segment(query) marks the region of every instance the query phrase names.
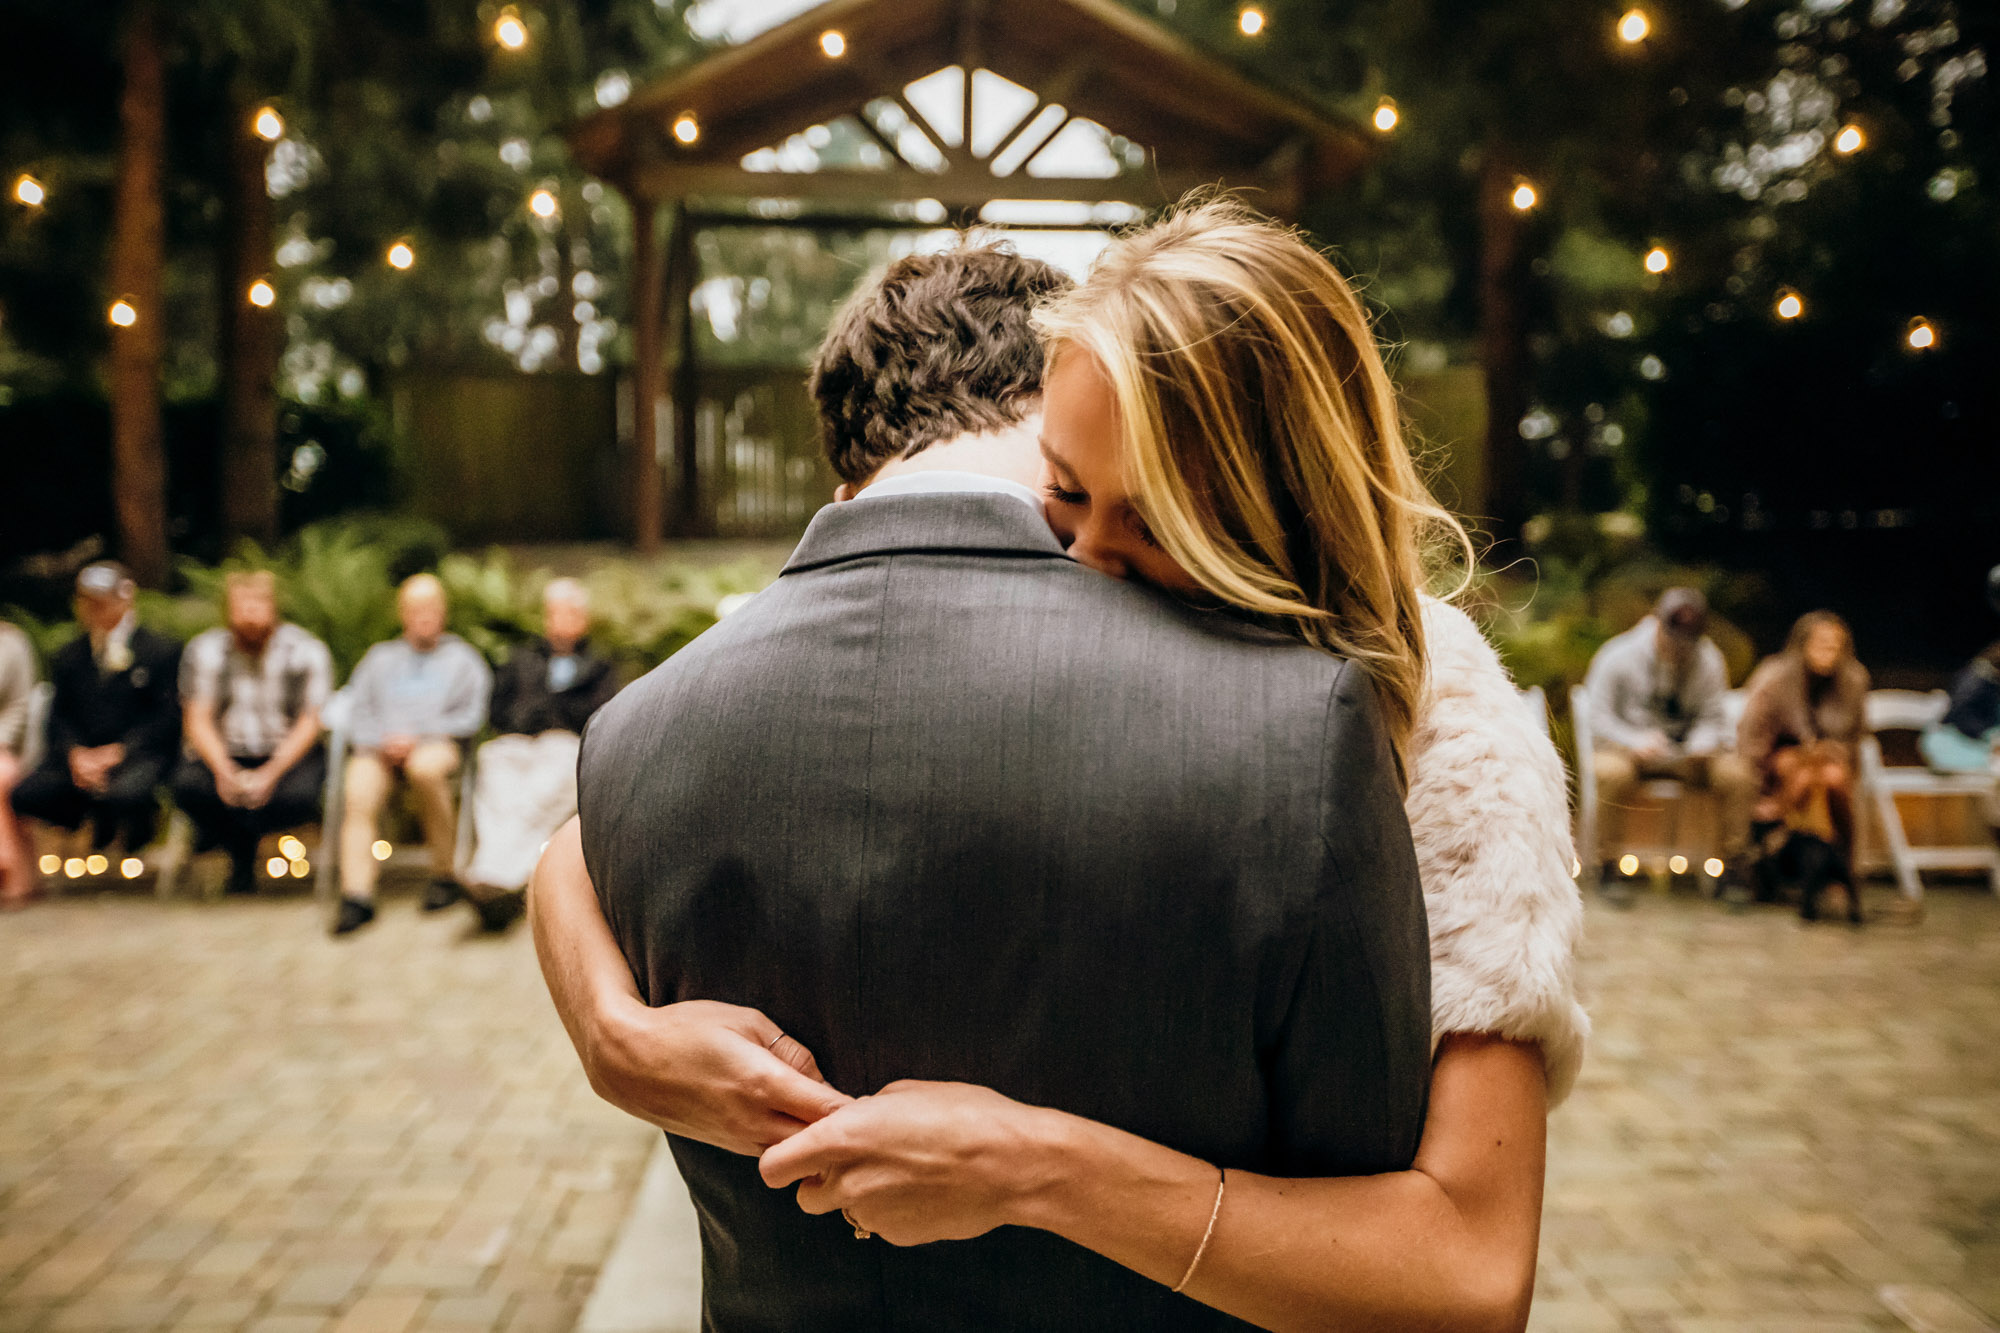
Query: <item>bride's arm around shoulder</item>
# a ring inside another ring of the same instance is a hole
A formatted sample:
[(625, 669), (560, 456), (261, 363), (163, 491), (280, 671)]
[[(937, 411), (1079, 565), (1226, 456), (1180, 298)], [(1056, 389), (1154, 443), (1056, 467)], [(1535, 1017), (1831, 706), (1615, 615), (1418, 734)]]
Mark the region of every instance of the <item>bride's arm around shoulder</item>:
[(1476, 624), (1461, 609), (1427, 598), (1424, 619), (1430, 675), (1411, 744), (1411, 777), (1406, 803), (1422, 881), (1431, 939), (1434, 1043), (1454, 1034), (1488, 1033), (1540, 1046), (1551, 1107), (1567, 1096), (1581, 1064), (1590, 1023), (1576, 997), (1574, 962), (1583, 909), (1575, 878), (1566, 775), (1551, 740), (1523, 703), (1499, 658)]

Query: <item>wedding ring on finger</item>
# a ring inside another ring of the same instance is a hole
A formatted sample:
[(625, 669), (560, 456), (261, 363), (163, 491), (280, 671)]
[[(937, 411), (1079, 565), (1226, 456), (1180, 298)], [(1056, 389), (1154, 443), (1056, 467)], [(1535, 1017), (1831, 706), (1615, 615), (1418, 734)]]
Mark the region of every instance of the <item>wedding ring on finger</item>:
[(766, 1050), (773, 1050), (776, 1044), (784, 1038), (785, 1034), (781, 1031), (766, 1044)]
[(855, 1239), (864, 1240), (872, 1238), (873, 1233), (864, 1228), (855, 1218), (849, 1209), (843, 1207), (840, 1211), (843, 1218), (852, 1226)]

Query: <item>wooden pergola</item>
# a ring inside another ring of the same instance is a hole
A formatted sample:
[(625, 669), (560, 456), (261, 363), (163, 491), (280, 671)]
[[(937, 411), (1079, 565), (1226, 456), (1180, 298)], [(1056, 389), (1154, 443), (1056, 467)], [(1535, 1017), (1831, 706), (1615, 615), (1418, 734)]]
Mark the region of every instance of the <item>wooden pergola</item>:
[[(573, 125), (568, 138), (580, 164), (624, 193), (634, 213), (633, 534), (640, 549), (656, 548), (664, 532), (663, 487), (655, 450), (670, 335), (674, 354), (673, 408), (682, 501), (677, 528), (698, 535), (700, 482), (693, 447), (697, 387), (691, 293), (697, 279), (693, 235), (703, 227), (774, 218), (808, 226), (971, 226), (999, 202), (1075, 226), (1165, 206), (1195, 188), (1219, 184), (1253, 191), (1260, 208), (1295, 217), (1305, 198), (1350, 176), (1369, 154), (1366, 137), (1354, 126), (1246, 76), (1111, 0), (829, 0), (793, 20), (634, 92), (629, 100)], [(825, 141), (834, 122), (865, 141), (860, 160), (824, 166), (776, 151), (806, 134)], [(1082, 135), (1098, 148), (1083, 174), (1051, 166), (1051, 145)], [(1006, 99), (1005, 128), (995, 131), (995, 115), (974, 103), (987, 96)], [(938, 88), (951, 89), (957, 107), (937, 104)]]

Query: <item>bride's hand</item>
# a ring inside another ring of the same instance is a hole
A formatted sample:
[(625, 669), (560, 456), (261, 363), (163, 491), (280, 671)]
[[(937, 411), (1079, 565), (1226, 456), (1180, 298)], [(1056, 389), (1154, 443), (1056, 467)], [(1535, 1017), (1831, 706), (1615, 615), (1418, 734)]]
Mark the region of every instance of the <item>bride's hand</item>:
[(1052, 1181), (1061, 1114), (1019, 1103), (983, 1086), (899, 1080), (872, 1097), (860, 1098), (763, 1153), (760, 1172), (773, 1189), (799, 1182), (798, 1203), (813, 1215), (845, 1210), (852, 1223), (897, 1246), (975, 1237), (1018, 1218), (1025, 1204)]
[(752, 1157), (852, 1100), (824, 1082), (812, 1055), (759, 1010), (711, 1001), (686, 1001), (651, 1009), (633, 998), (598, 1015), (583, 1051), (583, 1062), (594, 1090), (611, 1103), (667, 1131)]

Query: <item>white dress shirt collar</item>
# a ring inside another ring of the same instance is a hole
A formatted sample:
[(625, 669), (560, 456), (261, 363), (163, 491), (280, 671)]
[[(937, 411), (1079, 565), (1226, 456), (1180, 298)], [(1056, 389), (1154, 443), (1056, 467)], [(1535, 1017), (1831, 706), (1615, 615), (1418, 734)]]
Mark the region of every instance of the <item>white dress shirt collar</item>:
[(988, 493), (1013, 496), (1033, 508), (1038, 515), (1044, 514), (1041, 498), (1033, 489), (1014, 481), (990, 475), (958, 470), (934, 469), (902, 473), (870, 483), (851, 498), (857, 500), (916, 494)]

